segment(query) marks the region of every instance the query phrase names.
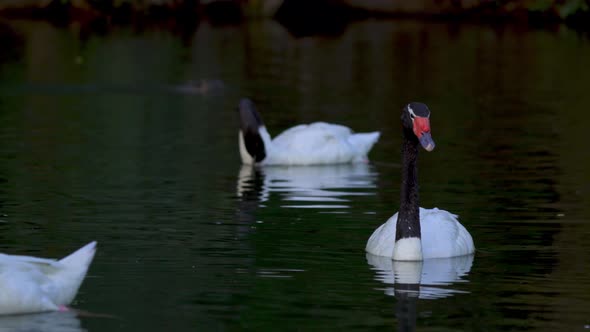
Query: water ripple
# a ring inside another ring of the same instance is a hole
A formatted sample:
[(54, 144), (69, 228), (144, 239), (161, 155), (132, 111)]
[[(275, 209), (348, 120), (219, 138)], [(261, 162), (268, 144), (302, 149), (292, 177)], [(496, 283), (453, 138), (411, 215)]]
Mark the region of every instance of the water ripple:
[[(279, 206), (289, 208), (314, 209), (350, 209), (351, 205), (342, 203), (352, 201), (346, 197), (357, 196), (368, 196), (376, 194), (376, 183), (377, 173), (367, 164), (337, 165), (273, 167), (254, 167), (243, 165), (239, 172), (237, 187), (238, 198), (254, 197), (260, 203), (272, 200), (274, 195), (278, 195), (280, 200), (287, 203)], [(301, 204), (291, 204), (297, 202)]]

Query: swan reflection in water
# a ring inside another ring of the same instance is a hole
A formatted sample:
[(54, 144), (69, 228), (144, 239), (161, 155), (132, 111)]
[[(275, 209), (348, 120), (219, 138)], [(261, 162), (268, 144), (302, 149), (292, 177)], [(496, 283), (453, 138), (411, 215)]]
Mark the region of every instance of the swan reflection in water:
[(52, 312), (33, 314), (20, 315), (0, 316), (0, 331), (13, 331), (17, 332), (24, 331), (71, 332), (81, 332), (86, 330), (82, 328), (80, 320), (79, 320), (75, 311), (69, 311), (65, 312)]
[[(376, 279), (390, 286), (383, 289), (387, 295), (397, 295), (399, 290), (401, 292), (406, 292), (406, 285), (411, 284), (416, 285), (415, 290), (411, 290), (414, 296), (423, 299), (437, 299), (446, 297), (465, 292), (446, 287), (458, 283), (467, 282), (463, 278), (470, 272), (474, 255), (468, 255), (450, 258), (430, 259), (422, 261), (395, 261), (388, 257), (377, 256), (366, 253), (367, 260), (376, 272)], [(399, 284), (403, 289), (397, 289)]]
[(251, 201), (256, 200), (263, 206), (269, 199), (272, 193), (278, 193), (283, 201), (280, 207), (289, 208), (350, 209), (351, 196), (362, 196), (375, 195), (377, 173), (371, 166), (365, 163), (357, 163), (355, 164), (327, 165), (309, 166), (276, 166), (254, 167), (247, 165), (242, 165), (238, 178), (237, 193), (240, 198)]
[(474, 256), (470, 255), (449, 258), (429, 259), (422, 261), (395, 261), (388, 257), (377, 256), (366, 253), (366, 259), (376, 273), (375, 279), (380, 281), (387, 285), (384, 289), (385, 294), (396, 297), (396, 314), (399, 331), (416, 331), (416, 304), (419, 299), (435, 300), (467, 292), (452, 288), (452, 284), (467, 282), (465, 278), (471, 270)]

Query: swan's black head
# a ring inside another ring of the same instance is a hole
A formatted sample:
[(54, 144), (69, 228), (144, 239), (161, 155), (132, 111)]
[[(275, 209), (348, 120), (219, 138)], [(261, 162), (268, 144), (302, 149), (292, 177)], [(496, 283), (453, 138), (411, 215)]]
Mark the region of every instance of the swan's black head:
[(260, 128), (264, 126), (263, 122), (259, 113), (258, 113), (254, 104), (251, 100), (245, 98), (240, 100), (238, 107), (238, 111), (240, 116), (240, 129), (243, 136), (245, 146), (248, 153), (256, 162), (260, 162), (266, 158), (266, 154), (264, 142), (260, 134)]
[(434, 150), (435, 144), (430, 133), (430, 122), (429, 124), (430, 111), (425, 104), (417, 102), (413, 102), (406, 105), (403, 110), (401, 118), (404, 129), (408, 129), (404, 131), (411, 134), (408, 134), (415, 136), (425, 150), (430, 151)]

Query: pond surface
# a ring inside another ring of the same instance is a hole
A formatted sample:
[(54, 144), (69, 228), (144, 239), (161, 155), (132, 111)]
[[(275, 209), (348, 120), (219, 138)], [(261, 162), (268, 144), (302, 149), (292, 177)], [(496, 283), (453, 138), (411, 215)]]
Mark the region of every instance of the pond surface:
[[(79, 312), (0, 318), (0, 331), (354, 330), (515, 330), (578, 331), (590, 329), (590, 150), (587, 145), (590, 122), (590, 41), (565, 27), (554, 31), (407, 21), (368, 20), (351, 24), (338, 35), (296, 38), (272, 20), (218, 27), (203, 22), (193, 34), (177, 35), (165, 30), (118, 28), (97, 34), (74, 25), (61, 28), (38, 22), (5, 22), (0, 24), (0, 244), (0, 252), (59, 258), (92, 240), (98, 240), (99, 250), (73, 305)], [(400, 173), (400, 111), (405, 103), (414, 100), (426, 102), (432, 111), (431, 126), (437, 149), (420, 155), (421, 206), (442, 208), (457, 214), (473, 236), (477, 250), (474, 257), (403, 264), (365, 255), (364, 248), (370, 233), (398, 209)], [(274, 167), (255, 169), (239, 165), (236, 102), (245, 95), (255, 100), (272, 136), (295, 124), (320, 120), (348, 125), (357, 131), (381, 130), (383, 136), (370, 155), (370, 164), (323, 167)]]

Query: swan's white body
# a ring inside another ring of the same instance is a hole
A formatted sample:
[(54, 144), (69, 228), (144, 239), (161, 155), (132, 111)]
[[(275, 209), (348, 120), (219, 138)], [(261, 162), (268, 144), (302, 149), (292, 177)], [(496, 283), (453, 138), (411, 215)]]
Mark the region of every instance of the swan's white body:
[(0, 315), (32, 313), (58, 310), (62, 307), (70, 304), (74, 298), (87, 272), (89, 266), (94, 256), (96, 248), (96, 242), (91, 242), (70, 255), (60, 260), (47, 259), (27, 256), (21, 256), (0, 254)]
[[(367, 161), (367, 155), (380, 136), (380, 132), (360, 133), (354, 133), (349, 127), (321, 122), (317, 122), (307, 125), (299, 125), (288, 129), (272, 140), (264, 125), (258, 129), (265, 146), (266, 158), (257, 163), (263, 165), (309, 165), (349, 163)], [(243, 163), (248, 164), (256, 163), (246, 149), (241, 131), (239, 137), (240, 152)]]
[[(446, 211), (435, 208), (431, 209), (420, 208), (420, 218), (421, 238), (406, 238), (399, 240), (396, 244), (396, 228), (398, 213), (396, 213), (385, 223), (375, 230), (369, 239), (365, 250), (372, 255), (390, 257), (388, 258), (399, 259), (396, 257), (412, 257), (410, 258), (400, 258), (400, 260), (420, 260), (434, 258), (446, 258), (467, 255), (474, 253), (475, 249), (472, 237), (465, 228), (457, 219), (457, 216)], [(411, 241), (411, 243), (403, 248), (395, 248), (402, 241)], [(398, 253), (399, 250), (403, 250), (403, 253)]]

